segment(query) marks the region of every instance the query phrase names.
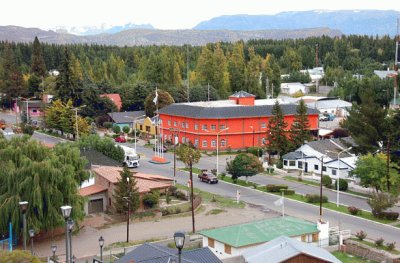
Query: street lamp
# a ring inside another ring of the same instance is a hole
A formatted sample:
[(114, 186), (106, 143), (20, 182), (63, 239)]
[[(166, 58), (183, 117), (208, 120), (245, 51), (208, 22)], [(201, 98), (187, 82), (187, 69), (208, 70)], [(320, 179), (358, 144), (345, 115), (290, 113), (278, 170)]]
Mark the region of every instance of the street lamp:
[(100, 260), (103, 261), (103, 252), (104, 238), (101, 236), (98, 241), (99, 241), (100, 251)]
[(338, 168), (337, 175), (337, 183), (336, 181), (337, 187), (337, 207), (339, 207), (339, 193), (340, 189), (339, 189), (340, 173), (340, 154), (344, 153), (342, 152), (347, 152), (353, 148), (351, 147), (347, 147), (349, 148), (344, 149), (338, 153), (338, 166), (337, 170)]
[(19, 202), (20, 209), (22, 213), (23, 217), (23, 250), (26, 250), (26, 238), (27, 240), (26, 234), (27, 230), (26, 221), (26, 213), (28, 205), (28, 202), (26, 201), (23, 201)]
[[(216, 131), (217, 139), (217, 145), (216, 152), (217, 154), (216, 153), (217, 158), (216, 169), (216, 176), (218, 176), (219, 172), (219, 135), (221, 132), (229, 130), (229, 127), (227, 127), (223, 129), (217, 132)], [(206, 132), (210, 132), (206, 129), (205, 130)]]
[(34, 229), (30, 229), (29, 232), (29, 234), (31, 242), (31, 255), (33, 255), (33, 238), (35, 233)]
[[(128, 206), (127, 221), (127, 236), (126, 241), (128, 244), (129, 240), (129, 229), (130, 213), (130, 202), (131, 204), (130, 195), (130, 191), (129, 193), (129, 197), (123, 197), (123, 199), (127, 202)], [(129, 178), (128, 176), (127, 180), (128, 186), (129, 184)]]
[(185, 233), (182, 231), (178, 231), (174, 233), (174, 238), (175, 244), (178, 250), (178, 253), (179, 263), (181, 263), (181, 259), (182, 249), (184, 247), (185, 239)]
[(79, 109), (86, 107), (86, 105), (81, 105), (81, 106), (74, 108), (71, 109), (75, 111), (75, 117), (76, 133), (76, 141), (80, 140), (79, 139), (79, 134), (78, 121), (78, 117), (77, 113)]
[(68, 227), (69, 239), (69, 257), (72, 262), (73, 262), (72, 251), (72, 232), (74, 225), (74, 220), (73, 220), (69, 218), (67, 222)]
[(51, 244), (51, 249), (53, 254), (52, 259), (54, 263), (55, 261), (55, 255), (57, 248), (57, 247), (54, 243), (52, 246)]
[(66, 245), (66, 263), (69, 263), (69, 241), (68, 243), (69, 235), (68, 220), (70, 216), (72, 208), (71, 206), (67, 205), (63, 206), (61, 206), (61, 208), (62, 214), (65, 220), (65, 227)]

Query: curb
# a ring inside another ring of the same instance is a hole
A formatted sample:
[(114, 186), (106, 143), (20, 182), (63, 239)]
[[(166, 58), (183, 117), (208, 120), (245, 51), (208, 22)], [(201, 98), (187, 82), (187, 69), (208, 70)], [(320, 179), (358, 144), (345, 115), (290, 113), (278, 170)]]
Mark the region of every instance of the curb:
[(36, 133), (50, 137), (57, 139), (59, 139), (65, 142), (74, 142), (63, 138), (51, 135), (48, 135), (48, 134), (36, 131), (34, 132)]

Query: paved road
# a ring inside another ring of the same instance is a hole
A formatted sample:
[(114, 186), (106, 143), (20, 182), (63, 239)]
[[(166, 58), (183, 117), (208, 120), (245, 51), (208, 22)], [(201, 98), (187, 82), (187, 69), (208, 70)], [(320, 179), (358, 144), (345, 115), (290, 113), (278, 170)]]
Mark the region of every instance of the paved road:
[[(15, 124), (16, 122), (16, 117), (15, 113), (9, 112), (1, 112), (0, 110), (0, 119), (4, 119), (5, 120), (7, 124)], [(18, 117), (18, 121), (20, 121), (19, 116)]]
[[(358, 231), (363, 230), (367, 232), (369, 238), (376, 239), (383, 237), (386, 243), (396, 241), (397, 244), (400, 244), (400, 229), (395, 227), (384, 225), (374, 222), (365, 220), (336, 212), (323, 209), (323, 214), (322, 219), (330, 222), (331, 226), (336, 226), (340, 225), (342, 229), (350, 229), (354, 234)], [(267, 209), (280, 211), (279, 207), (274, 206), (273, 202), (279, 198), (274, 195), (239, 186), (221, 182), (216, 185), (211, 185), (194, 180), (194, 186), (203, 190), (231, 198), (235, 198), (237, 189), (241, 190), (241, 200), (254, 204), (262, 205)], [(298, 217), (315, 222), (319, 219), (319, 207), (286, 199), (285, 202), (285, 213), (293, 216)], [(153, 173), (167, 176), (172, 178), (173, 174), (173, 170), (170, 164), (161, 165), (148, 162), (152, 156), (146, 156), (141, 159), (141, 166), (136, 170), (148, 173)], [(181, 171), (177, 171), (177, 182), (186, 185), (188, 178), (188, 173)], [(173, 156), (170, 152), (165, 155), (167, 159), (172, 161)], [(182, 163), (178, 161), (177, 164), (178, 167), (183, 167)], [(142, 149), (138, 148), (139, 154)]]

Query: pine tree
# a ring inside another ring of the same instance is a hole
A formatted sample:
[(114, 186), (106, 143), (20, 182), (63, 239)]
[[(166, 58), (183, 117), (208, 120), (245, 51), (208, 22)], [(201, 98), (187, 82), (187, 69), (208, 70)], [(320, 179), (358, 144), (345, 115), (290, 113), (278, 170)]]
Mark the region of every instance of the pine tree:
[(246, 69), (244, 53), (244, 43), (242, 42), (238, 42), (234, 45), (233, 49), (228, 65), (228, 69), (230, 80), (231, 89), (233, 92), (243, 90), (245, 85), (245, 71)]
[(296, 108), (296, 113), (294, 121), (291, 127), (290, 136), (293, 147), (296, 148), (300, 146), (306, 141), (307, 141), (311, 140), (311, 136), (309, 128), (310, 128), (308, 115), (307, 112), (307, 108), (303, 100), (301, 99), (298, 106)]
[(31, 64), (31, 68), (30, 70), (31, 74), (33, 74), (39, 77), (45, 77), (47, 73), (47, 72), (44, 60), (42, 54), (42, 49), (39, 41), (37, 37), (35, 37), (32, 48)]
[(130, 211), (132, 212), (136, 211), (139, 207), (140, 202), (138, 189), (136, 186), (136, 182), (135, 178), (130, 170), (126, 167), (120, 172), (120, 177), (117, 182), (113, 196), (114, 197), (114, 201), (113, 205), (118, 213), (123, 213), (128, 210), (128, 206), (127, 201), (124, 197), (129, 197), (130, 203)]
[(287, 137), (287, 133), (286, 129), (288, 125), (284, 120), (284, 116), (282, 110), (278, 101), (277, 100), (272, 110), (273, 117), (270, 120), (268, 124), (268, 130), (266, 138), (267, 140), (267, 149), (269, 153), (278, 153), (279, 155), (283, 154), (288, 151), (290, 145), (289, 141)]
[(66, 46), (64, 49), (64, 55), (61, 66), (60, 73), (57, 78), (56, 83), (56, 87), (57, 97), (64, 102), (66, 102), (70, 99), (72, 99), (74, 103), (77, 99), (78, 94), (77, 93), (76, 85), (75, 81), (76, 79), (73, 74), (73, 70), (71, 58), (71, 55)]

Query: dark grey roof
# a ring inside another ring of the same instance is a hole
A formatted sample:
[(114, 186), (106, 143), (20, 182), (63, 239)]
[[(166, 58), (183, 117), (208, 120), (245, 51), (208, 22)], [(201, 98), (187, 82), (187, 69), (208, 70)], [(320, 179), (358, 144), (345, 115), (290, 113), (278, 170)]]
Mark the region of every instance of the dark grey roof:
[[(348, 137), (345, 138), (327, 139), (309, 142), (307, 145), (319, 152), (326, 155), (332, 159), (337, 159), (337, 154), (342, 150), (349, 147), (349, 146), (354, 145), (354, 142), (352, 138)], [(351, 155), (344, 151), (341, 155), (342, 158), (349, 157), (351, 157)]]
[(256, 96), (245, 91), (236, 91), (235, 93), (229, 96), (230, 97), (242, 98), (245, 97), (254, 97)]
[[(39, 108), (43, 106), (45, 106), (45, 102), (44, 104), (41, 100), (29, 100), (28, 103), (28, 107), (31, 108)], [(19, 101), (19, 106), (24, 110), (25, 110), (27, 103), (27, 101)]]
[[(159, 113), (171, 115), (176, 116), (181, 116), (195, 118), (220, 119), (224, 119), (246, 117), (259, 117), (272, 116), (273, 105), (240, 106), (212, 107), (205, 107), (194, 104), (186, 103), (176, 103), (167, 106), (159, 110)], [(282, 104), (281, 107), (284, 115), (295, 115), (297, 105), (293, 104)], [(320, 112), (316, 110), (308, 108), (308, 114), (317, 114)]]
[(145, 113), (144, 111), (132, 111), (128, 112), (116, 112), (108, 113), (108, 116), (116, 123), (133, 123), (135, 118), (136, 118), (146, 114)]
[[(170, 248), (156, 244), (150, 243), (145, 243), (127, 254), (123, 257), (115, 261), (117, 263), (128, 263), (132, 262), (132, 260), (136, 263), (168, 263), (173, 259), (178, 263), (178, 250)], [(221, 263), (221, 260), (218, 259), (209, 248), (206, 247), (202, 248), (196, 249), (185, 251), (187, 250), (182, 251), (182, 263)]]
[(296, 151), (294, 152), (290, 152), (282, 156), (282, 159), (288, 160), (292, 160), (305, 159), (310, 157), (305, 154), (301, 154), (303, 153), (300, 151)]

